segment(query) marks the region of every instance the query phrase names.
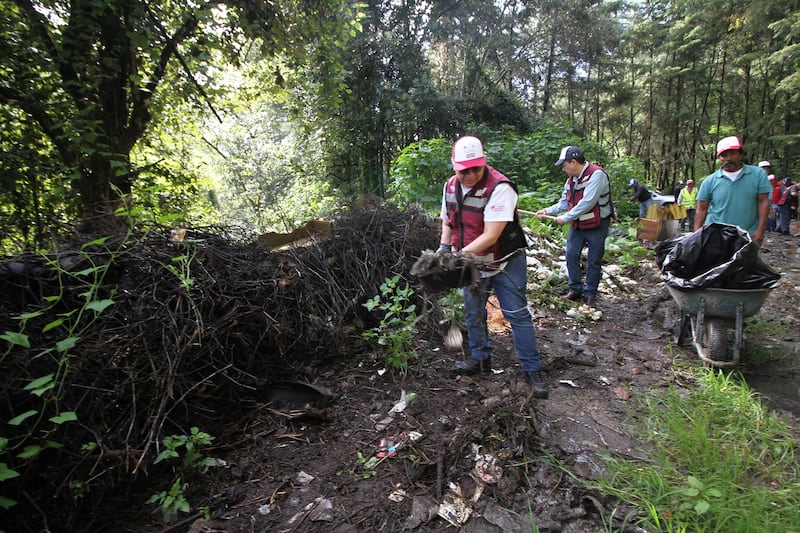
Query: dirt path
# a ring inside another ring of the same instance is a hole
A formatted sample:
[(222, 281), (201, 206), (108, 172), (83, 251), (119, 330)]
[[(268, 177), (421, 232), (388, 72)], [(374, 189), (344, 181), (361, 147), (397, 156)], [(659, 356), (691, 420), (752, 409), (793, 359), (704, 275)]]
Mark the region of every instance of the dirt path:
[[(648, 260), (632, 271), (618, 272), (615, 294), (603, 294), (599, 304), (604, 316), (598, 321), (578, 322), (557, 309), (535, 308), (536, 324), (551, 390), (548, 400), (534, 400), (519, 374), (508, 334), (496, 333), (495, 373), (485, 378), (456, 378), (449, 371), (460, 354), (446, 351), (437, 339), (426, 343), (405, 378), (386, 370), (379, 359), (297, 370), (297, 378), (329, 389), (337, 398), (332, 404), (305, 406), (300, 411), (278, 410), (262, 403), (243, 410), (242, 418), (221, 429), (224, 442), (240, 442), (224, 457), (227, 466), (211, 472), (213, 487), (189, 483), (189, 500), (214, 494), (210, 520), (195, 516), (174, 527), (175, 531), (211, 532), (278, 531), (444, 531), (463, 523), (463, 531), (525, 531), (534, 521), (542, 531), (595, 532), (609, 519), (614, 504), (581, 488), (563, 471), (553, 466), (553, 457), (579, 477), (592, 478), (602, 471), (601, 455), (610, 452), (635, 459), (647, 457), (647, 449), (636, 437), (631, 416), (636, 400), (655, 388), (686, 386), (674, 363), (699, 364), (692, 351), (674, 346), (672, 331), (679, 315), (654, 264)], [(741, 368), (749, 383), (776, 408), (800, 415), (797, 354), (800, 337), (800, 261), (797, 238), (769, 237), (762, 251), (765, 262), (785, 275), (759, 315), (767, 335), (751, 334), (747, 342), (767, 346), (766, 352), (785, 355), (752, 364), (745, 360)], [(445, 502), (449, 519), (437, 514)], [(627, 509), (616, 509), (615, 517), (624, 518)]]

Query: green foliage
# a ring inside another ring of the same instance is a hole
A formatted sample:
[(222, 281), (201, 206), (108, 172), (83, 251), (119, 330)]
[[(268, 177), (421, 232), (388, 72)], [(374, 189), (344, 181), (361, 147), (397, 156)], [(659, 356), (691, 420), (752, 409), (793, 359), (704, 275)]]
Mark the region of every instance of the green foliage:
[(180, 458), (181, 454), (179, 449), (183, 448), (182, 466), (191, 469), (200, 470), (206, 467), (219, 465), (218, 460), (204, 455), (202, 449), (210, 445), (215, 438), (207, 433), (201, 431), (196, 427), (191, 427), (189, 435), (174, 435), (166, 436), (163, 440), (164, 449), (158, 455), (154, 461), (154, 465), (164, 460)]
[[(589, 159), (602, 163), (607, 157), (605, 150), (597, 143), (580, 139), (563, 124), (541, 125), (534, 133), (520, 134), (510, 130), (494, 131), (482, 126), (473, 127), (470, 133), (479, 137), (483, 142), (488, 164), (503, 173), (517, 184), (520, 194), (520, 207), (533, 210), (556, 202), (560, 196), (566, 177), (560, 168), (553, 166), (562, 148), (568, 145), (580, 145)], [(393, 163), (390, 176), (389, 201), (401, 206), (416, 203), (432, 213), (439, 213), (443, 183), (453, 174), (450, 158), (452, 141), (440, 138), (414, 142), (405, 148)]]
[[(204, 449), (213, 443), (214, 437), (192, 426), (188, 435), (168, 435), (163, 440), (164, 448), (154, 460), (154, 464), (173, 459), (181, 459), (181, 470), (187, 470), (202, 471), (207, 468), (220, 465), (220, 460), (205, 455)], [(145, 503), (150, 504), (157, 504), (161, 510), (163, 518), (167, 523), (173, 521), (179, 513), (188, 513), (192, 509), (185, 495), (187, 484), (182, 481), (182, 477), (178, 476), (168, 490), (155, 493)]]
[(642, 432), (651, 444), (654, 456), (652, 462), (642, 463), (608, 457), (606, 463), (610, 476), (600, 484), (601, 488), (641, 508), (644, 513), (641, 527), (666, 531), (789, 531), (800, 522), (800, 487), (796, 475), (800, 464), (791, 430), (756, 397), (738, 377), (712, 369), (705, 369), (698, 376), (699, 385), (687, 396), (678, 390), (671, 390), (648, 397), (643, 404)]
[[(116, 293), (105, 294), (101, 292), (105, 277), (116, 258), (129, 251), (128, 244), (125, 240), (112, 250), (107, 244), (108, 238), (101, 238), (85, 243), (72, 254), (80, 260), (77, 264), (86, 265), (80, 270), (70, 270), (61, 263), (62, 256), (56, 251), (46, 263), (58, 278), (59, 293), (44, 297), (42, 307), (15, 317), (20, 322), (19, 331), (6, 331), (0, 338), (6, 341), (6, 350), (0, 354), (0, 362), (15, 355), (17, 350), (31, 351), (30, 359), (37, 364), (30, 368), (51, 369), (31, 379), (22, 389), (36, 398), (35, 408), (30, 408), (5, 421), (11, 426), (20, 430), (12, 439), (4, 439), (0, 452), (0, 456), (16, 456), (18, 467), (29, 466), (44, 450), (60, 448), (64, 445), (54, 438), (60, 426), (78, 421), (78, 415), (73, 411), (61, 408), (63, 389), (69, 381), (71, 363), (81, 339), (115, 302)], [(65, 278), (71, 278), (71, 284), (78, 287), (75, 291), (82, 299), (79, 306), (65, 310)], [(37, 334), (36, 338), (51, 339), (48, 346), (33, 346), (26, 330), (34, 323), (43, 335)], [(53, 315), (57, 317), (41, 326), (41, 318)], [(110, 261), (96, 261), (98, 255), (111, 257)], [(13, 505), (13, 500), (5, 498), (6, 504)], [(100, 248), (105, 254), (96, 254)]]
[(411, 204), (419, 204), (432, 212), (440, 205), (444, 183), (448, 177), (452, 175), (452, 166), (450, 161), (451, 143), (442, 138), (422, 140), (405, 147), (392, 165), (390, 183), (388, 187), (388, 200), (399, 206), (405, 206)]
[(777, 20), (770, 25), (770, 29), (774, 31), (780, 47), (775, 50), (769, 57), (770, 64), (780, 65), (788, 63), (795, 66), (794, 71), (780, 80), (775, 89), (778, 93), (786, 95), (790, 104), (796, 105), (800, 96), (800, 71), (796, 68), (800, 61), (800, 51), (797, 46), (800, 41), (800, 12), (794, 11), (782, 19)]
[(353, 470), (353, 476), (356, 478), (367, 479), (375, 476), (377, 473), (375, 469), (380, 461), (375, 455), (367, 457), (359, 451), (357, 453), (357, 468)]
[(620, 221), (620, 226), (629, 227), (629, 232), (625, 234), (611, 233), (606, 240), (606, 260), (623, 268), (634, 267), (641, 263), (642, 258), (650, 257), (651, 253), (636, 238), (636, 230), (632, 219), (624, 219)]
[(191, 293), (191, 287), (194, 281), (191, 275), (191, 264), (194, 258), (195, 252), (193, 252), (189, 255), (183, 254), (171, 258), (172, 263), (163, 266), (171, 272), (179, 281), (183, 290), (187, 293)]
[(153, 495), (147, 500), (146, 504), (157, 504), (160, 508), (165, 522), (171, 522), (177, 517), (179, 513), (190, 513), (191, 507), (185, 496), (185, 488), (180, 476), (173, 483), (168, 491), (162, 491)]
[[(209, 166), (216, 178), (216, 199), (221, 221), (228, 225), (247, 228), (257, 235), (270, 231), (289, 232), (310, 219), (329, 215), (341, 206), (324, 174), (324, 145), (318, 133), (305, 134), (300, 125), (290, 120), (286, 106), (261, 102), (241, 110), (238, 120), (210, 129), (205, 136), (219, 148), (219, 152), (208, 156)], [(268, 131), (265, 124), (273, 125)]]
[(7, 463), (0, 463), (0, 481), (5, 481), (9, 479), (12, 479), (21, 475), (16, 471), (8, 467)]
[(638, 212), (639, 206), (638, 202), (628, 203), (628, 199), (632, 194), (632, 190), (627, 186), (631, 179), (636, 179), (646, 184), (644, 178), (646, 173), (642, 164), (638, 159), (629, 156), (614, 159), (609, 161), (608, 165), (604, 167), (610, 179), (612, 188), (612, 197), (617, 214), (621, 218), (628, 216), (633, 218), (638, 216)]
[(800, 355), (800, 346), (782, 343), (779, 341), (787, 330), (793, 327), (790, 316), (777, 316), (760, 313), (747, 319), (744, 324), (744, 334), (747, 341), (744, 346), (743, 359), (754, 367), (774, 361), (783, 359), (793, 361)]
[[(19, 321), (18, 331), (7, 331), (0, 335), (5, 348), (0, 355), (0, 362), (10, 358), (28, 358), (31, 372), (36, 372), (21, 389), (34, 398), (5, 422), (14, 430), (13, 436), (3, 438), (0, 453), (8, 473), (35, 466), (35, 461), (44, 451), (62, 448), (59, 429), (79, 421), (78, 413), (64, 406), (64, 391), (69, 382), (73, 362), (79, 357), (82, 338), (91, 336), (93, 326), (115, 307), (117, 294), (115, 289), (108, 291), (106, 277), (120, 257), (135, 249), (131, 230), (112, 246), (108, 237), (101, 237), (85, 243), (67, 255), (55, 250), (46, 256), (46, 263), (58, 282), (57, 294), (43, 296), (41, 306), (13, 318)], [(182, 446), (185, 452), (184, 464), (195, 468), (211, 465), (214, 461), (198, 456), (198, 447), (210, 443), (209, 437), (193, 428), (191, 437), (170, 441), (172, 453)], [(192, 284), (190, 268), (192, 253), (188, 252), (174, 258), (165, 267), (177, 276), (182, 288), (188, 292)], [(120, 208), (117, 214), (130, 220), (148, 216), (141, 208)], [(68, 480), (75, 493), (85, 494), (89, 485), (78, 480)], [(97, 443), (89, 443), (80, 449), (83, 454), (91, 453)], [(36, 345), (31, 339), (45, 339), (45, 345)], [(5, 505), (14, 505), (14, 500), (1, 498)], [(2, 475), (0, 481), (11, 479), (16, 476)], [(153, 220), (158, 225), (165, 220)]]
[(438, 298), (437, 303), (441, 309), (445, 319), (452, 325), (459, 324), (463, 324), (465, 321), (465, 314), (463, 306), (463, 292), (458, 289), (453, 289)]
[(386, 0), (375, 0), (364, 4), (363, 30), (342, 55), (344, 65), (342, 81), (344, 85), (340, 103), (335, 109), (323, 109), (316, 127), (324, 129), (327, 176), (334, 187), (348, 195), (356, 193), (369, 193), (384, 197), (391, 163), (399, 151), (413, 139), (431, 138), (450, 133), (459, 121), (458, 102), (443, 95), (433, 78), (429, 64), (429, 7), (419, 3), (399, 3)]
[(684, 511), (691, 509), (698, 515), (702, 515), (708, 512), (713, 502), (717, 504), (721, 502), (716, 501), (723, 497), (722, 492), (717, 489), (708, 487), (701, 481), (694, 476), (690, 475), (687, 478), (687, 486), (681, 491), (686, 500), (681, 505), (680, 509)]
[(410, 359), (415, 358), (417, 354), (412, 347), (417, 330), (416, 323), (417, 318), (416, 307), (412, 300), (414, 292), (407, 282), (401, 285), (400, 276), (398, 275), (386, 279), (380, 286), (380, 294), (376, 295), (362, 305), (369, 311), (380, 311), (384, 313), (379, 325), (363, 333), (364, 338), (371, 339), (377, 339), (378, 344), (383, 347), (386, 352), (386, 360), (388, 365), (405, 373)]
[[(147, 3), (44, 0), (35, 4), (27, 2), (2, 3), (0, 22), (0, 39), (6, 51), (0, 58), (0, 120), (5, 125), (0, 132), (0, 170), (19, 169), (0, 182), (0, 221), (17, 229), (10, 237), (25, 244), (42, 239), (48, 212), (59, 222), (66, 222), (66, 215), (93, 215), (106, 211), (115, 187), (127, 195), (136, 190), (138, 178), (149, 179), (155, 175), (179, 185), (168, 200), (198, 198), (211, 191), (202, 183), (193, 184), (195, 161), (176, 150), (167, 130), (161, 138), (169, 149), (152, 148), (145, 161), (132, 162), (131, 153), (150, 127), (154, 117), (161, 127), (172, 124), (174, 134), (191, 128), (199, 109), (208, 108), (218, 121), (222, 119), (223, 94), (241, 88), (241, 83), (222, 83), (217, 77), (221, 63), (239, 64), (244, 49), (262, 58), (279, 59), (297, 71), (310, 63), (318, 74), (327, 69), (329, 75), (318, 76), (313, 87), (319, 95), (341, 93), (340, 77), (331, 74), (337, 71), (342, 45), (360, 30), (358, 5), (336, 0), (304, 2), (302, 7), (293, 2), (254, 2), (234, 0), (220, 9), (219, 3), (180, 3), (164, 0)], [(34, 235), (29, 235), (26, 226), (36, 222)], [(169, 160), (159, 159), (158, 154), (169, 153)]]
[[(710, 150), (719, 135), (732, 132), (746, 136), (748, 159), (778, 159), (781, 174), (794, 174), (797, 164), (793, 151), (799, 140), (793, 104), (797, 97), (797, 0), (739, 4), (714, 2), (702, 7), (689, 2), (631, 4), (601, 1), (588, 7), (560, 0), (552, 4), (518, 2), (505, 7), (472, 1), (451, 5), (378, 2), (246, 2), (183, 4), (161, 0), (131, 7), (119, 2), (45, 0), (2, 4), (0, 39), (7, 51), (0, 59), (0, 228), (0, 249), (13, 250), (47, 241), (52, 231), (86, 211), (84, 204), (115, 200), (112, 188), (131, 194), (150, 211), (179, 206), (185, 223), (239, 222), (258, 231), (292, 228), (309, 217), (312, 205), (331, 210), (354, 192), (390, 193), (398, 204), (418, 202), (435, 211), (441, 183), (449, 174), (449, 150), (441, 151), (420, 174), (395, 162), (415, 139), (445, 139), (444, 146), (462, 133), (475, 133), (485, 139), (492, 164), (520, 183), (525, 193), (556, 190), (563, 177), (551, 165), (554, 154), (565, 144), (580, 143), (593, 160), (605, 165), (616, 184), (632, 176), (609, 168), (615, 159), (631, 156), (645, 163), (635, 174), (654, 185), (668, 186), (679, 179), (702, 177), (716, 164)], [(241, 122), (243, 146), (216, 139), (215, 132)], [(574, 41), (555, 29), (570, 24), (584, 28), (584, 39)], [(275, 145), (270, 157), (254, 157), (260, 145)], [(259, 106), (274, 106), (280, 112), (257, 117)], [(150, 195), (154, 186), (167, 186), (165, 193)], [(623, 214), (636, 206), (618, 204)], [(280, 196), (287, 189), (305, 194)], [(285, 205), (302, 206), (288, 214)]]

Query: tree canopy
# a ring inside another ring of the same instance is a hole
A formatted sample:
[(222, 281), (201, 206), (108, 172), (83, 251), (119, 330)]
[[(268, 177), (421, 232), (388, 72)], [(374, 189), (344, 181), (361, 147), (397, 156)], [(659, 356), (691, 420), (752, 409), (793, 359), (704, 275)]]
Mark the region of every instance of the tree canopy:
[[(255, 40), (262, 57), (282, 56), (298, 64), (308, 60), (336, 62), (334, 42), (351, 31), (347, 26), (354, 21), (345, 3), (331, 1), (283, 2), (213, 1), (190, 2), (123, 0), (46, 0), (38, 2), (15, 0), (2, 4), (0, 28), (5, 53), (0, 60), (0, 100), (4, 121), (3, 156), (17, 170), (6, 187), (39, 199), (45, 190), (54, 189), (73, 198), (70, 207), (80, 216), (93, 216), (118, 194), (128, 195), (139, 171), (131, 165), (130, 153), (156, 117), (170, 114), (181, 100), (190, 100), (199, 108), (205, 106), (221, 119), (215, 102), (220, 88), (214, 76), (226, 62), (238, 63)], [(44, 176), (53, 183), (42, 185)]]
[[(194, 2), (122, 0), (13, 0), (0, 6), (0, 35), (6, 52), (0, 59), (0, 211), (5, 243), (37, 244), (48, 227), (103, 212), (109, 201), (155, 184), (183, 187), (186, 204), (204, 197), (210, 211), (228, 208), (216, 201), (246, 190), (270, 190), (285, 174), (293, 186), (309, 189), (315, 198), (371, 193), (383, 196), (393, 188), (392, 163), (406, 146), (427, 139), (452, 139), (478, 126), (530, 135), (546, 125), (566, 124), (578, 138), (600, 144), (614, 157), (634, 157), (643, 164), (642, 180), (665, 188), (682, 179), (701, 178), (714, 168), (713, 145), (722, 135), (742, 136), (748, 160), (770, 159), (781, 176), (796, 172), (798, 69), (798, 0), (777, 0), (772, 2), (668, 0), (621, 1), (511, 0), (500, 3), (452, 0), (255, 2), (241, 0)], [(269, 211), (270, 194), (256, 204), (240, 196), (236, 214), (224, 213), (219, 219), (262, 220)], [(295, 147), (270, 160), (269, 171), (242, 172), (257, 147), (263, 155), (289, 140)]]

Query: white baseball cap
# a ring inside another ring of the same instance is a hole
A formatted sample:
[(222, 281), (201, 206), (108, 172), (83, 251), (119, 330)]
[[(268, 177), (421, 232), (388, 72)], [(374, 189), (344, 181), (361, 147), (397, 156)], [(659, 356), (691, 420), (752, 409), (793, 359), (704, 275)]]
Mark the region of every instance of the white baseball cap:
[(762, 168), (765, 167), (771, 167), (771, 163), (769, 161), (763, 160), (765, 161), (760, 161), (758, 164), (758, 166)]
[(459, 171), (474, 167), (487, 165), (482, 144), (480, 140), (473, 136), (465, 136), (458, 139), (454, 144), (452, 150), (452, 163), (454, 170)]
[(739, 138), (735, 136), (731, 136), (722, 139), (718, 142), (716, 150), (716, 155), (718, 156), (722, 153), (728, 150), (739, 150), (742, 148), (742, 144)]

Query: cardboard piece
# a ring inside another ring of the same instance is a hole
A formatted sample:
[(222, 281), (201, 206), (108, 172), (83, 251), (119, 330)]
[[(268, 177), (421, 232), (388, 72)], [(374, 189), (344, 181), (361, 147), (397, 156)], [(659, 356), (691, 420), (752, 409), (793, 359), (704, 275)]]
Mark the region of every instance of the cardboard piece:
[(677, 235), (680, 231), (680, 220), (674, 220), (640, 219), (636, 219), (637, 227), (637, 239), (652, 242), (665, 240)]

